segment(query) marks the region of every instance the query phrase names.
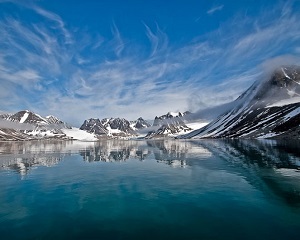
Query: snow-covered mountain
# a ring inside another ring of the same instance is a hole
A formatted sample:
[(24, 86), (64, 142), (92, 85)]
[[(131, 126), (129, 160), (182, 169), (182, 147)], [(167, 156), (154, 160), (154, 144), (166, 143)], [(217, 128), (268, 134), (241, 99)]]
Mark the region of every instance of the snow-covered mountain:
[(157, 115), (155, 118), (152, 127), (157, 129), (148, 132), (148, 133), (145, 137), (146, 139), (159, 138), (171, 136), (172, 137), (189, 132), (191, 132), (193, 129), (187, 126), (184, 121), (184, 116), (185, 116), (191, 113), (187, 111), (183, 113), (179, 112), (169, 112), (166, 114), (158, 117)]
[(46, 118), (44, 118), (39, 115), (28, 110), (23, 110), (25, 111), (20, 111), (8, 117), (7, 120), (14, 122), (22, 123), (26, 123), (40, 125), (47, 125), (49, 124)]
[(131, 128), (130, 123), (129, 121), (123, 118), (113, 118), (107, 119), (109, 118), (105, 118), (101, 120), (102, 125), (107, 129), (109, 133), (108, 135), (117, 136), (124, 136), (124, 137), (128, 136), (135, 135), (135, 131)]
[(223, 114), (206, 126), (187, 134), (180, 136), (180, 138), (239, 138), (300, 138), (300, 66), (284, 66), (275, 70), (272, 74), (261, 81), (257, 81), (234, 102), (233, 106), (230, 110)]
[(145, 120), (141, 117), (139, 118), (135, 121), (130, 121), (130, 125), (132, 129), (138, 130), (150, 127), (151, 125), (150, 123)]
[(4, 114), (0, 115), (0, 140), (6, 141), (8, 140), (12, 141), (21, 140), (51, 139), (56, 139), (69, 140), (73, 139), (82, 140), (98, 140), (94, 135), (86, 133), (85, 131), (80, 130), (77, 128), (72, 128), (71, 126), (54, 116), (43, 117), (35, 113), (28, 110), (23, 110), (25, 111), (20, 111), (14, 114)]
[(90, 133), (93, 133), (100, 137), (118, 137), (125, 138), (138, 136), (138, 130), (151, 126), (150, 125), (147, 121), (143, 120), (145, 119), (140, 118), (135, 121), (131, 121), (131, 122), (123, 118), (105, 118), (101, 120), (100, 119), (90, 118), (92, 119), (85, 120), (80, 129), (86, 131)]
[(11, 122), (25, 124), (31, 124), (37, 127), (46, 127), (51, 125), (52, 126), (63, 126), (67, 128), (72, 128), (69, 125), (56, 117), (51, 115), (44, 117), (41, 116), (31, 111), (27, 110), (23, 110), (18, 112), (14, 114), (4, 114), (0, 115), (0, 118), (7, 120)]

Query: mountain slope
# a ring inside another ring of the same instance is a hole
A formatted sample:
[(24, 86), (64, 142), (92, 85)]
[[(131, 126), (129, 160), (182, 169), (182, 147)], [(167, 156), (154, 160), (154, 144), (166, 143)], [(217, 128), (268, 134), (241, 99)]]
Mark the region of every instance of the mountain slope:
[(299, 138), (300, 134), (300, 101), (300, 67), (296, 66), (285, 66), (276, 70), (270, 77), (265, 79), (261, 82), (257, 81), (234, 102), (234, 108), (223, 114), (206, 126), (202, 128), (185, 135), (180, 136), (180, 138), (235, 138), (239, 137), (246, 138), (265, 138), (276, 137), (280, 138), (289, 137), (295, 137)]

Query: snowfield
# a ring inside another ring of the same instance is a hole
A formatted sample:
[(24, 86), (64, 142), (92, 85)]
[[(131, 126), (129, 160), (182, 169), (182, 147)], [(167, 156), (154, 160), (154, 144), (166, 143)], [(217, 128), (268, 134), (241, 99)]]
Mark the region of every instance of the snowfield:
[(75, 139), (73, 140), (86, 141), (95, 141), (99, 140), (94, 136), (96, 135), (87, 132), (78, 128), (73, 127), (72, 129), (62, 129), (63, 132), (69, 137)]

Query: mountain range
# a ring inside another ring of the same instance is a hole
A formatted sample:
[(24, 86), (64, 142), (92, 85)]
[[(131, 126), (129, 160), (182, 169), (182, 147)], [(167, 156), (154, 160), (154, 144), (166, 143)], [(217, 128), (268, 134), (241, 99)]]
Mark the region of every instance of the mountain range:
[(135, 121), (129, 121), (123, 118), (105, 118), (101, 120), (97, 118), (98, 119), (92, 118), (84, 121), (84, 122), (80, 128), (80, 129), (96, 135), (99, 137), (135, 137), (139, 136), (138, 131), (144, 128), (147, 128), (151, 126), (147, 121), (140, 117)]
[(170, 137), (184, 139), (219, 138), (300, 138), (300, 66), (282, 66), (267, 76), (263, 76), (261, 80), (256, 82), (233, 102), (226, 105), (225, 111), (209, 123), (196, 121), (192, 121), (194, 115), (189, 112), (169, 112), (163, 115), (155, 117), (152, 125), (141, 117), (134, 121), (130, 121), (123, 118), (91, 118), (84, 121), (80, 128), (73, 127), (54, 116), (43, 117), (37, 114), (27, 110), (21, 111), (14, 114), (0, 114), (0, 140), (5, 141), (48, 139), (94, 141), (104, 138), (119, 138), (130, 139), (135, 138), (153, 139)]

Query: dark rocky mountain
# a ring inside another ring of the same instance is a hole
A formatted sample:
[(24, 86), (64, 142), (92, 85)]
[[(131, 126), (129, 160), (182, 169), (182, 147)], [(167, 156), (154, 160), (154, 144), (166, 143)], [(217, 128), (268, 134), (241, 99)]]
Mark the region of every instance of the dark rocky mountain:
[(135, 135), (135, 131), (131, 128), (130, 123), (129, 121), (123, 118), (109, 118), (111, 119), (106, 118), (104, 119), (102, 119), (101, 122), (105, 128), (109, 130), (109, 134), (110, 133), (113, 135)]
[(131, 122), (123, 118), (105, 118), (101, 120), (99, 119), (91, 119), (85, 120), (83, 124), (79, 129), (84, 130), (90, 133), (93, 133), (101, 137), (107, 136), (108, 137), (133, 137), (138, 135), (137, 131), (144, 128), (151, 126), (148, 122), (141, 118), (140, 118), (135, 121), (131, 121)]
[(185, 124), (184, 120), (184, 116), (185, 116), (191, 113), (187, 111), (183, 113), (179, 112), (175, 113), (173, 112), (169, 112), (166, 114), (158, 117), (156, 116), (153, 123), (153, 127), (158, 127), (157, 130), (150, 131), (145, 137), (147, 139), (156, 138), (160, 138), (170, 136), (175, 136), (179, 134), (182, 134), (194, 130), (190, 128)]
[(150, 123), (145, 120), (141, 117), (139, 118), (135, 121), (130, 121), (131, 127), (134, 129), (138, 129), (138, 130), (150, 127), (151, 125)]
[(106, 135), (108, 134), (108, 130), (104, 127), (99, 119), (91, 118), (92, 119), (85, 120), (81, 127), (79, 128), (82, 130), (84, 130), (90, 133), (93, 133), (97, 135)]
[(235, 101), (232, 109), (221, 115), (205, 127), (182, 136), (179, 138), (300, 138), (300, 66), (282, 66), (274, 71), (272, 74), (261, 81), (256, 82)]

